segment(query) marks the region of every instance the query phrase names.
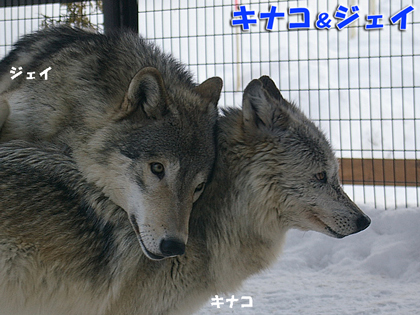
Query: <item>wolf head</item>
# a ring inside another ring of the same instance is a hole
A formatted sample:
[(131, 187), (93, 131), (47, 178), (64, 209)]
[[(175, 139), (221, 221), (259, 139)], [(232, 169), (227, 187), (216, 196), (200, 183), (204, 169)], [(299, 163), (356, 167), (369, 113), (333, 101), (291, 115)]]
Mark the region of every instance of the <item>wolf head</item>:
[[(242, 171), (250, 180), (245, 184), (251, 186), (249, 190), (254, 193), (255, 208), (261, 210), (256, 214), (257, 219), (266, 222), (268, 217), (270, 222), (279, 222), (282, 227), (306, 230), (314, 230), (335, 237), (340, 238), (363, 230), (370, 224), (370, 220), (345, 193), (340, 185), (338, 174), (339, 166), (330, 145), (321, 131), (295, 106), (284, 99), (272, 80), (268, 76), (264, 76), (259, 79), (251, 81), (244, 92), (243, 98), (242, 123), (242, 131), (235, 136), (241, 138), (234, 141), (243, 144), (244, 148), (238, 147), (238, 155), (245, 155), (248, 161)], [(258, 226), (263, 227), (264, 222)], [(249, 152), (248, 156), (243, 152)]]
[(169, 94), (157, 69), (149, 67), (138, 72), (132, 80), (121, 104), (115, 107), (109, 115), (111, 123), (105, 124), (87, 140), (82, 153), (74, 151), (74, 155), (90, 182), (94, 182), (118, 205), (125, 210), (146, 256), (156, 260), (183, 254), (188, 234), (188, 223), (192, 206), (202, 192), (210, 174), (214, 162), (215, 152), (215, 125), (217, 117), (217, 104), (222, 86), (222, 80), (216, 77), (207, 80), (195, 88), (185, 89)]

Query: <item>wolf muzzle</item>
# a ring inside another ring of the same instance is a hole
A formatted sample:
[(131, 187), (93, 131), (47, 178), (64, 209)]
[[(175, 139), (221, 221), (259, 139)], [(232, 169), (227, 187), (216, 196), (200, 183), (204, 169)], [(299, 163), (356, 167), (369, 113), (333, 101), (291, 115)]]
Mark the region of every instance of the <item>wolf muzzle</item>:
[(174, 238), (170, 238), (166, 239), (163, 239), (160, 244), (160, 249), (162, 254), (167, 257), (182, 255), (185, 253), (185, 244), (181, 241), (178, 240)]
[(363, 215), (359, 217), (356, 221), (356, 226), (359, 232), (365, 229), (370, 225), (371, 221), (371, 219), (367, 216), (363, 214)]

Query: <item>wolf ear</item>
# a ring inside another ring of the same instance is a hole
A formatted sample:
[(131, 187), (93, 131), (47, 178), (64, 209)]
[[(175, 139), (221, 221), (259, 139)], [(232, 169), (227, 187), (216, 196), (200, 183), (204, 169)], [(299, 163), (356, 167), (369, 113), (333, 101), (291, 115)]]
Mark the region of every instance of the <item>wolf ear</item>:
[[(274, 127), (279, 128), (286, 128), (289, 120), (289, 115), (280, 106), (278, 99), (276, 99), (265, 89), (262, 81), (257, 79), (253, 79), (244, 90), (242, 106), (243, 108), (243, 121), (245, 128), (256, 129), (266, 128), (270, 130)], [(279, 91), (277, 95), (281, 95)]]
[(258, 79), (262, 82), (263, 86), (263, 88), (267, 91), (269, 95), (275, 99), (282, 101), (284, 99), (279, 90), (272, 79), (268, 76), (262, 76)]
[(119, 109), (123, 118), (137, 110), (141, 109), (146, 116), (146, 117), (156, 119), (161, 118), (168, 110), (166, 90), (160, 72), (155, 68), (151, 67), (147, 67), (140, 70), (133, 78), (130, 83), (123, 102)]
[(211, 106), (212, 106), (216, 107), (220, 97), (221, 91), (223, 86), (223, 82), (221, 78), (217, 77), (213, 77), (206, 80), (195, 88), (195, 92), (205, 99), (209, 101)]

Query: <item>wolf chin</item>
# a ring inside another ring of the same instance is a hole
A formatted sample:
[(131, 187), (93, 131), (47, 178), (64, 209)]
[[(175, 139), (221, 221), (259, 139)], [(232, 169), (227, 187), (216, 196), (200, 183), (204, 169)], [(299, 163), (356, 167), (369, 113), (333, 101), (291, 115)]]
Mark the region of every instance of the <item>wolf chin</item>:
[[(183, 254), (188, 235), (188, 223), (192, 205), (202, 192), (214, 163), (216, 108), (222, 86), (222, 80), (216, 77), (209, 79), (197, 86), (183, 65), (133, 33), (98, 34), (70, 27), (59, 27), (43, 30), (25, 37), (17, 42), (13, 50), (0, 63), (0, 128), (0, 142), (18, 139), (34, 142), (49, 142), (58, 146), (75, 160), (78, 168), (89, 183), (94, 183), (111, 200), (125, 210), (146, 256), (155, 260)], [(11, 80), (10, 67), (22, 67), (24, 71), (35, 72), (35, 79), (29, 79), (23, 74)], [(37, 75), (49, 67), (48, 78)]]
[(184, 255), (153, 262), (141, 254), (137, 239), (123, 210), (83, 177), (73, 160), (55, 148), (43, 146), (31, 146), (26, 143), (10, 142), (0, 147), (0, 314), (6, 315), (62, 315), (191, 314), (214, 295), (236, 290), (246, 278), (270, 266), (278, 257), (287, 231), (292, 228), (317, 231), (336, 238), (341, 238), (365, 229), (371, 221), (344, 193), (339, 182), (337, 161), (324, 135), (295, 106), (284, 99), (272, 81), (267, 76), (252, 81), (244, 91), (242, 109), (227, 109), (219, 119), (218, 148), (213, 178), (199, 200), (194, 205), (189, 222), (189, 238)]

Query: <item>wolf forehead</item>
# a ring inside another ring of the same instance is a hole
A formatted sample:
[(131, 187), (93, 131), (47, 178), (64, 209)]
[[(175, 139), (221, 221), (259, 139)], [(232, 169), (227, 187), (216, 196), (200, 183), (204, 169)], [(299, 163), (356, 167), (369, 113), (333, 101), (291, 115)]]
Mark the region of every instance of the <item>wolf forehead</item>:
[(107, 141), (102, 143), (102, 150), (106, 151), (113, 150), (119, 150), (120, 153), (132, 159), (145, 159), (162, 156), (170, 156), (179, 160), (186, 160), (192, 162), (198, 159), (204, 164), (212, 164), (215, 154), (215, 125), (211, 118), (197, 122), (172, 117), (158, 121), (150, 122), (146, 125), (130, 125), (122, 123), (117, 132), (110, 130)]
[(286, 151), (291, 153), (297, 157), (304, 158), (306, 161), (318, 164), (328, 165), (333, 161), (335, 164), (336, 158), (330, 144), (321, 130), (316, 127), (314, 123), (307, 121), (301, 123), (291, 130), (287, 138), (288, 141), (284, 141), (284, 147)]
[[(273, 132), (280, 138), (284, 137), (285, 138), (280, 140), (285, 151), (288, 152), (296, 157), (302, 158), (301, 161), (305, 161), (312, 162), (317, 164), (321, 163), (325, 165), (333, 163), (336, 161), (334, 153), (330, 144), (322, 130), (315, 125), (313, 121), (308, 118), (303, 112), (294, 102), (290, 102), (282, 97), (280, 91), (276, 99), (271, 99), (283, 110), (273, 115), (272, 119), (276, 122), (275, 124), (279, 133)], [(294, 159), (297, 161), (300, 159)]]
[[(270, 103), (266, 106), (272, 108), (272, 112), (261, 112), (260, 115), (267, 116), (265, 121), (259, 121), (256, 134), (235, 133), (234, 128), (238, 121), (242, 121), (243, 117), (243, 113), (238, 109), (222, 109), (224, 119), (219, 122), (221, 129), (229, 130), (233, 134), (237, 135), (231, 139), (219, 133), (219, 141), (233, 147), (238, 145), (239, 155), (243, 148), (243, 143), (260, 150), (262, 145), (274, 145), (279, 158), (289, 157), (289, 166), (295, 165), (313, 167), (331, 167), (336, 168), (336, 160), (335, 155), (327, 138), (323, 132), (309, 119), (304, 114), (297, 105), (283, 98), (277, 90), (278, 97), (271, 94), (268, 98)], [(256, 111), (263, 110), (263, 109), (255, 109)], [(254, 157), (262, 156), (259, 154)]]

